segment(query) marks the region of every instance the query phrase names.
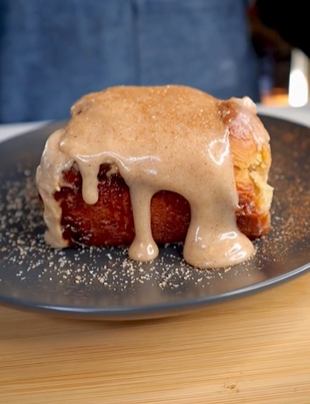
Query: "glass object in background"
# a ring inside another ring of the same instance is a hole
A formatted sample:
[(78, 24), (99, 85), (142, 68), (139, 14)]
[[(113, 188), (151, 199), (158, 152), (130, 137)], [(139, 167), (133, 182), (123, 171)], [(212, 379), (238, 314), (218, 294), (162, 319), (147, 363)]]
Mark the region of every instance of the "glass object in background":
[(293, 49), (291, 53), (291, 65), (289, 79), (289, 84), (288, 101), (290, 106), (295, 107), (302, 107), (308, 103), (309, 95), (309, 83), (308, 79), (309, 73), (309, 59), (303, 52), (298, 49)]

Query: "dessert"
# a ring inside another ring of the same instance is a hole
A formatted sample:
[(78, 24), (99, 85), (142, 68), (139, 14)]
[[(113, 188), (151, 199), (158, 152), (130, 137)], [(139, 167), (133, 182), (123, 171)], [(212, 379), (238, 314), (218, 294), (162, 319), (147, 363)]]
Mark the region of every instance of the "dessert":
[(71, 110), (71, 118), (66, 126), (51, 135), (46, 144), (36, 176), (38, 191), (43, 203), (46, 227), (45, 241), (57, 249), (75, 245), (102, 246), (129, 246), (129, 255), (133, 260), (146, 261), (154, 259), (158, 254), (158, 244), (184, 241), (183, 255), (185, 260), (192, 265), (200, 268), (223, 267), (242, 262), (255, 252), (251, 240), (263, 236), (270, 229), (270, 208), (273, 190), (268, 183), (268, 175), (271, 163), (269, 136), (256, 114), (255, 105), (249, 98), (224, 100), (219, 100), (201, 91), (189, 87), (176, 86), (138, 87), (122, 86), (109, 88), (101, 92), (88, 94), (75, 103)]

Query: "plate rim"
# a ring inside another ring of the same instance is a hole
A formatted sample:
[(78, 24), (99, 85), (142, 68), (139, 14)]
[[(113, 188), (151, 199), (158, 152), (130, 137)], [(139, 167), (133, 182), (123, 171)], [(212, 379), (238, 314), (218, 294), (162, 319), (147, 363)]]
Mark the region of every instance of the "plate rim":
[(157, 317), (156, 314), (165, 313), (165, 315), (171, 313), (175, 313), (186, 308), (190, 311), (201, 308), (205, 308), (213, 305), (222, 303), (262, 292), (276, 286), (280, 286), (301, 276), (310, 271), (310, 262), (289, 272), (275, 277), (271, 279), (265, 280), (255, 284), (214, 296), (208, 296), (175, 303), (173, 305), (163, 304), (155, 304), (140, 306), (133, 306), (121, 309), (112, 307), (108, 308), (86, 308), (81, 306), (71, 307), (70, 306), (46, 304), (33, 302), (25, 302), (17, 298), (11, 297), (4, 297), (0, 295), (0, 305), (12, 308), (26, 309), (38, 312), (48, 312), (52, 314), (70, 315), (82, 317), (94, 316), (97, 317), (104, 317), (108, 320), (124, 319), (126, 317), (130, 320), (139, 319), (146, 316), (149, 317), (150, 314), (155, 314), (152, 318)]
[[(265, 291), (272, 287), (279, 286), (285, 283), (293, 280), (305, 274), (310, 271), (310, 260), (309, 262), (284, 274), (279, 275), (259, 282), (216, 295), (206, 296), (170, 303), (159, 303), (147, 304), (142, 306), (118, 307), (109, 306), (109, 308), (103, 307), (98, 308), (94, 307), (59, 305), (48, 304), (33, 300), (26, 301), (18, 298), (0, 295), (0, 305), (11, 308), (39, 312), (43, 312), (61, 316), (65, 316), (95, 319), (118, 320), (133, 320), (143, 318), (148, 318), (167, 317), (178, 313), (181, 314), (187, 311), (191, 311), (206, 308), (209, 306), (222, 303), (239, 298)], [(63, 119), (62, 121), (48, 122), (44, 125), (32, 130), (11, 136), (0, 141), (0, 146), (17, 138), (48, 130), (50, 128), (59, 127), (68, 121)], [(276, 122), (283, 122), (310, 131), (310, 127), (291, 120), (258, 113), (258, 117)]]

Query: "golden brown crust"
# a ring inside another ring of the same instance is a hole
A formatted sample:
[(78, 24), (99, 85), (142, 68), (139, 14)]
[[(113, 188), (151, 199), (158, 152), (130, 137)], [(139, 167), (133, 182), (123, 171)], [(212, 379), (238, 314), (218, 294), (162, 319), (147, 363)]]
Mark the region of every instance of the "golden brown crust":
[[(109, 171), (109, 166), (101, 166), (99, 176), (99, 201), (94, 205), (89, 205), (84, 202), (81, 191), (82, 179), (77, 169), (73, 168), (66, 172), (64, 178), (68, 185), (54, 195), (61, 205), (62, 213), (61, 223), (64, 229), (63, 235), (70, 245), (81, 244), (91, 246), (107, 246), (129, 245), (134, 239), (134, 225), (130, 199), (129, 189), (124, 180), (117, 173), (109, 178), (105, 175)], [(181, 196), (173, 192), (163, 191), (154, 195), (151, 205), (151, 224), (154, 240), (158, 243), (168, 243), (184, 241), (190, 221), (190, 208), (188, 202)], [(237, 188), (239, 199), (239, 208), (236, 213), (236, 217), (239, 229), (251, 239), (261, 237), (270, 230), (270, 212), (263, 209), (256, 194), (255, 185), (251, 180), (247, 182), (237, 182)]]

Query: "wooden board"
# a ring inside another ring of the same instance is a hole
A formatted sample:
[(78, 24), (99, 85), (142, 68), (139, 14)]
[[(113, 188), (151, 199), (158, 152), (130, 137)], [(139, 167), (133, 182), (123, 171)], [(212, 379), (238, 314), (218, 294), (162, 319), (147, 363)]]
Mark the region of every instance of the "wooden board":
[(261, 404), (310, 404), (310, 273), (296, 280), (263, 293), (209, 308), (201, 312), (169, 319), (122, 323), (86, 322), (59, 319), (0, 307), (0, 404), (68, 403), (73, 404), (121, 403), (136, 404), (156, 403), (195, 404), (211, 403), (218, 404), (242, 403)]

